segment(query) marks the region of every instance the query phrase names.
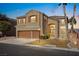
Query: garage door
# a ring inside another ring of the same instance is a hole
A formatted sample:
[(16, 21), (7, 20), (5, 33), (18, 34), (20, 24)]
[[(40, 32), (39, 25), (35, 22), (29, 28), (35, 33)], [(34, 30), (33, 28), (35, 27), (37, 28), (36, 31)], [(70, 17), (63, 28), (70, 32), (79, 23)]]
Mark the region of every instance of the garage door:
[(25, 37), (25, 32), (21, 31), (18, 31), (18, 37), (21, 38)]
[(40, 32), (38, 31), (32, 31), (33, 38), (39, 38), (40, 34)]
[(18, 37), (21, 38), (34, 38), (32, 39), (36, 38), (39, 38), (40, 34), (40, 32), (36, 30), (32, 30), (34, 31), (18, 31)]
[(31, 36), (30, 37), (31, 33), (30, 31), (18, 31), (18, 37), (21, 38), (30, 38)]

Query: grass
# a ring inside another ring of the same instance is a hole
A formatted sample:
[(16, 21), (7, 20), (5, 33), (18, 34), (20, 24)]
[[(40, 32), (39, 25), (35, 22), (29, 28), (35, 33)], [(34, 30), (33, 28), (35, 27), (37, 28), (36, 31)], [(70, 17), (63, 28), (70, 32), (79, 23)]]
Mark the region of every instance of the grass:
[(39, 40), (41, 41), (38, 40), (31, 43), (34, 45), (42, 45), (40, 46), (49, 45), (47, 44), (52, 45), (56, 45), (58, 47), (62, 47), (67, 48), (67, 42), (69, 41), (65, 40), (61, 40), (53, 39), (51, 40)]
[(35, 45), (39, 45), (43, 46), (49, 43), (45, 40), (39, 40), (41, 41), (37, 40), (37, 41), (33, 41), (32, 44)]

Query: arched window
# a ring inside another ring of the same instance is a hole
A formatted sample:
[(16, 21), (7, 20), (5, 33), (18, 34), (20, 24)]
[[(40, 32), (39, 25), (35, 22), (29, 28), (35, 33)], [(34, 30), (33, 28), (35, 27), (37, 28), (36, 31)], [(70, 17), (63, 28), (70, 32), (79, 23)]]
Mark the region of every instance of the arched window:
[(50, 34), (52, 37), (56, 37), (56, 28), (55, 24), (51, 24), (50, 27)]

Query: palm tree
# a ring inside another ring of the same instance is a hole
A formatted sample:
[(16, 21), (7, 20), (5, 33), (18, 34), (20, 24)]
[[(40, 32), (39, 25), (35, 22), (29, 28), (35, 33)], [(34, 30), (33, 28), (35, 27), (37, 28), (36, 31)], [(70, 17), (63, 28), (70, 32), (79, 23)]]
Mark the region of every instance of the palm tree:
[(74, 6), (73, 15), (70, 19), (71, 31), (74, 31), (74, 24), (76, 24), (75, 14), (76, 12), (76, 4), (74, 4)]
[(69, 24), (68, 18), (66, 14), (66, 7), (67, 3), (60, 3), (59, 6), (62, 5), (63, 5), (63, 8), (65, 20), (66, 26), (67, 38), (68, 40), (68, 22)]

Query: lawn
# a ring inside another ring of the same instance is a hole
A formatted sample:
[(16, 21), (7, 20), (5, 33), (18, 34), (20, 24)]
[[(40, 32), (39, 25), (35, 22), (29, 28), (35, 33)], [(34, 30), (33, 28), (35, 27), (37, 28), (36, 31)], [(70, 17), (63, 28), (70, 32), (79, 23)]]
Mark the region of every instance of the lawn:
[(67, 40), (63, 40), (51, 39), (53, 40), (47, 39), (49, 40), (42, 40), (38, 41), (40, 40), (34, 41), (31, 43), (34, 45), (42, 45), (40, 46), (49, 45), (57, 45), (55, 46), (60, 47), (67, 48), (67, 45), (68, 41)]

